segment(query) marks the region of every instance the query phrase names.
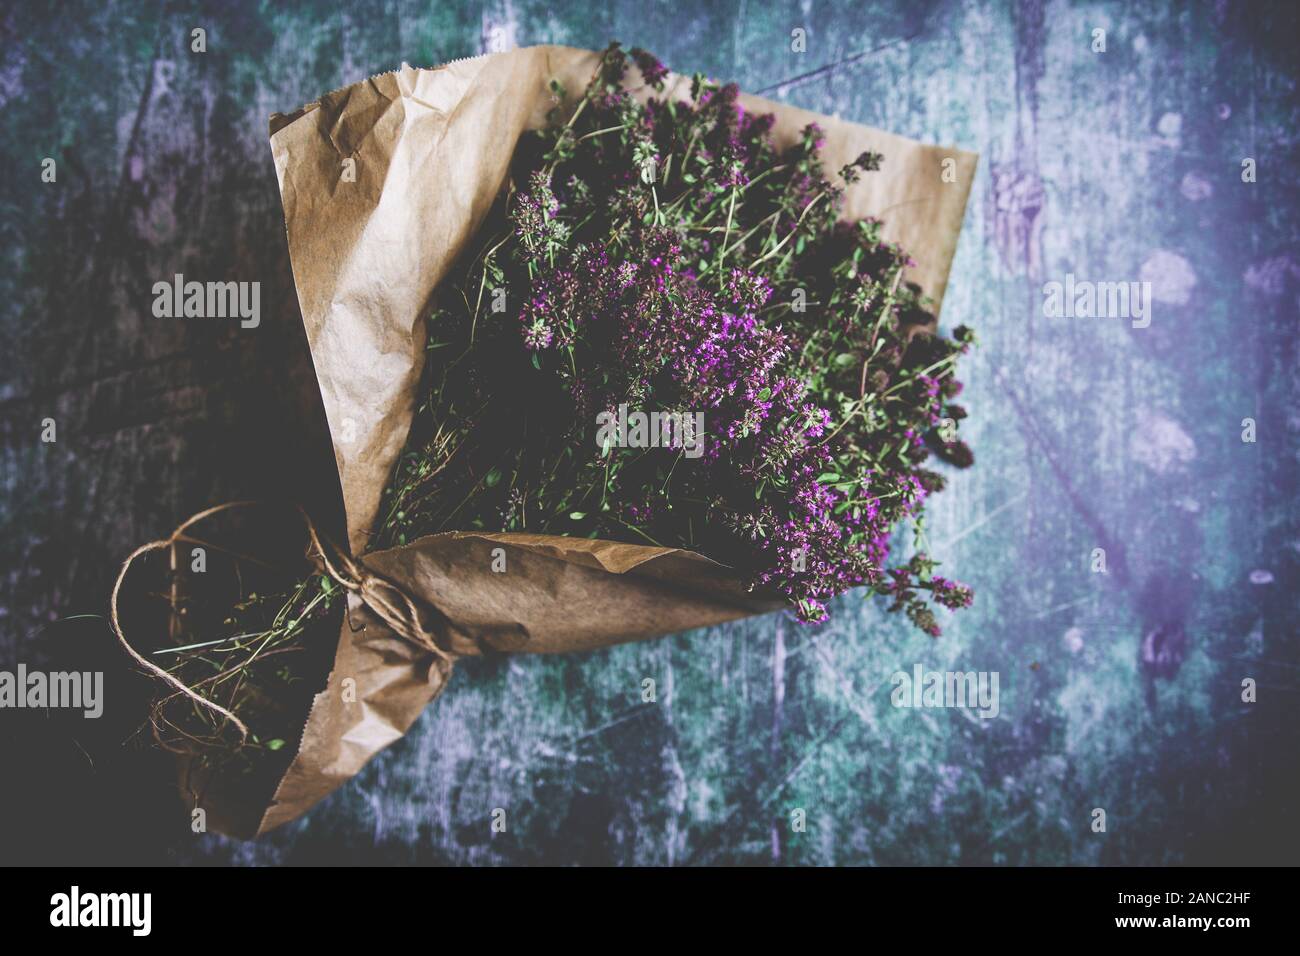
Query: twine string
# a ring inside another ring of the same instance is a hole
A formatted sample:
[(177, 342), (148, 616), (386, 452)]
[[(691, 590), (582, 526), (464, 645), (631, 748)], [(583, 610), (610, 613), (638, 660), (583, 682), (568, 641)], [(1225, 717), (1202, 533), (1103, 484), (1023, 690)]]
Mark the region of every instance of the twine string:
[[(373, 572), (323, 535), (303, 508), (295, 506), (310, 538), (313, 565), (345, 589), (353, 593), (398, 636), (432, 655), (445, 665), (452, 663), (452, 655), (442, 648), (424, 624), (424, 616), (413, 598), (393, 582)], [(173, 548), (179, 543), (205, 543), (184, 533), (192, 526), (218, 513), (263, 504), (256, 501), (234, 501), (204, 509), (183, 522), (168, 538), (147, 543), (135, 549), (123, 562), (113, 588), (110, 601), (110, 624), (121, 647), (140, 668), (169, 686), (178, 694), (224, 718), (239, 731), (241, 747), (250, 735), (247, 725), (229, 709), (202, 695), (135, 649), (125, 636), (120, 622), (118, 606), (122, 585), (134, 563), (148, 553)], [(157, 738), (160, 732), (155, 721), (154, 732)]]

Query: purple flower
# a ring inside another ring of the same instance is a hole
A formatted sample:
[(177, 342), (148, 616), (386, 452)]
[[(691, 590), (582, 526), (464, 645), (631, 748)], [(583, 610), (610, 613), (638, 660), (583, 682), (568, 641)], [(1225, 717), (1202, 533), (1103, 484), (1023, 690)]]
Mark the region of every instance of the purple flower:
[(531, 350), (537, 351), (545, 349), (550, 346), (553, 338), (553, 331), (541, 318), (534, 320), (523, 329), (523, 337), (525, 346)]
[(670, 71), (654, 56), (641, 48), (634, 47), (629, 51), (632, 58), (646, 83), (658, 89), (662, 88), (663, 81)]

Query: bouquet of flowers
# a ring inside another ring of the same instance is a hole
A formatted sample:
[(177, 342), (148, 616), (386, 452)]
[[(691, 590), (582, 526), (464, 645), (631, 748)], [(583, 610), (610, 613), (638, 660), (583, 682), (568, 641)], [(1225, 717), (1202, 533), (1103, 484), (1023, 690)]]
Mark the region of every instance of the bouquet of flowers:
[[(170, 635), (161, 648), (130, 652), (169, 687), (153, 711), (157, 739), (185, 754), (188, 788), (202, 804), (232, 763), (274, 769), (251, 814), (219, 812), (223, 830), (257, 833), (301, 813), (407, 728), (462, 654), (588, 649), (787, 606), (802, 622), (824, 621), (828, 599), (859, 586), (937, 636), (936, 604), (955, 609), (971, 603), (971, 590), (937, 574), (924, 552), (890, 564), (890, 538), (945, 482), (934, 461), (965, 468), (974, 459), (956, 432), (963, 417), (954, 365), (975, 340), (969, 328), (939, 335), (934, 317), (970, 181), (908, 216), (935, 262), (918, 262), (886, 235), (891, 223), (846, 210), (846, 197), (889, 169), (891, 154), (915, 163), (917, 144), (875, 133), (883, 148), (844, 153), (856, 137), (829, 132), (786, 107), (764, 112), (733, 86), (671, 75), (649, 52), (612, 45), (601, 54), (542, 47), (395, 76), (401, 98), (367, 97), (364, 83), (272, 125), (296, 280), (338, 457), (348, 521), (349, 548), (330, 545), (309, 521), (308, 567), (289, 588), (258, 594), (241, 571), (234, 600), (175, 587)], [(302, 722), (302, 687), (318, 690), (322, 678), (291, 655), (334, 627), (345, 604), (346, 617), (325, 689), (313, 697), (300, 745), (288, 746)], [(915, 168), (876, 187), (887, 198), (917, 183)], [(506, 95), (543, 77), (546, 99)], [(509, 149), (483, 144), (504, 128)], [(954, 152), (968, 174), (974, 157)], [(175, 553), (181, 532), (160, 545)], [(421, 120), (437, 129), (412, 137)]]

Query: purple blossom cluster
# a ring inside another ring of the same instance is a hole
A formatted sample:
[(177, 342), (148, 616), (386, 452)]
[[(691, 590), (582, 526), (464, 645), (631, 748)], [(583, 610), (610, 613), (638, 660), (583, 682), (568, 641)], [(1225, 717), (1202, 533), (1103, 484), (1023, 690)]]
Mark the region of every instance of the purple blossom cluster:
[[(441, 371), (441, 390), (423, 407), (434, 424), (468, 410), (504, 424), (510, 451), (416, 473), (393, 489), (391, 510), (420, 533), (468, 527), (586, 535), (691, 548), (742, 570), (756, 590), (783, 595), (803, 621), (825, 620), (829, 599), (859, 585), (888, 596), (919, 628), (936, 635), (940, 629), (927, 600), (953, 610), (970, 604), (970, 589), (933, 573), (934, 562), (918, 554), (900, 567), (888, 568), (893, 532), (945, 484), (943, 476), (924, 466), (929, 457), (966, 466), (972, 455), (951, 429), (966, 413), (952, 401), (961, 390), (951, 370), (974, 336), (960, 328), (950, 340), (937, 335), (919, 289), (900, 280), (911, 258), (882, 238), (879, 221), (840, 222), (842, 189), (880, 167), (881, 156), (865, 152), (838, 173), (843, 185), (828, 182), (819, 160), (826, 134), (812, 123), (785, 149), (774, 144), (772, 116), (745, 111), (737, 87), (693, 78), (690, 100), (637, 99), (623, 85), (630, 62), (649, 86), (661, 91), (669, 72), (652, 54), (613, 46), (582, 98), (541, 133), (504, 207), (504, 230), (485, 228), (484, 250), (458, 282), (466, 294), (447, 296), (453, 310), (491, 277), (511, 289), (505, 324), (450, 313), (449, 329), (478, 329), (477, 336), (442, 352), (461, 364)], [(680, 443), (618, 448), (591, 442), (592, 421), (619, 408), (703, 413), (703, 453), (684, 457)], [(509, 343), (524, 359), (519, 366), (501, 358)]]
[[(732, 267), (718, 289), (700, 281), (674, 231), (652, 225), (627, 242), (644, 253), (643, 261), (613, 260), (607, 252), (580, 245), (545, 267), (536, 263), (530, 296), (519, 317), (525, 347), (534, 351), (574, 345), (573, 389), (588, 408), (612, 410), (628, 402), (705, 411), (710, 440), (702, 460), (681, 478), (680, 490), (711, 498), (709, 518), (722, 521), (751, 546), (754, 586), (785, 595), (806, 622), (826, 619), (825, 601), (851, 588), (879, 582), (894, 522), (920, 504), (926, 492), (917, 477), (876, 475), (844, 488), (825, 437), (832, 424), (831, 412), (806, 399), (806, 385), (792, 370), (794, 339), (778, 325), (761, 322), (760, 313), (772, 296), (772, 284), (762, 273)], [(514, 214), (518, 233), (527, 243), (547, 202), (549, 183), (534, 177), (532, 191), (518, 195)], [(645, 495), (630, 486), (625, 521), (650, 530), (669, 504), (667, 495)], [(748, 489), (773, 478), (783, 486), (778, 501), (725, 493), (725, 489)], [(886, 513), (874, 495), (887, 492), (902, 500), (902, 506)], [(938, 379), (921, 378), (916, 386), (931, 400), (939, 395)], [(849, 510), (838, 507), (861, 494), (860, 503)]]

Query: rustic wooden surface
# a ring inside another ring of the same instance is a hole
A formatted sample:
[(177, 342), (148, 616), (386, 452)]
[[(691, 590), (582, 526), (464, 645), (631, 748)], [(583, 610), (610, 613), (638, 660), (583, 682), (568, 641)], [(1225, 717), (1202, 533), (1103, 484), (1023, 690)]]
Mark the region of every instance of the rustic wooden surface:
[[(108, 670), (108, 708), (99, 722), (50, 713), (0, 711), (0, 859), (156, 862), (753, 863), (1036, 863), (1296, 862), (1297, 561), (1297, 297), (1298, 293), (1296, 15), (1293, 3), (848, 2), (762, 3), (356, 2), (352, 4), (240, 2), (11, 4), (0, 15), (0, 140), (3, 144), (0, 423), (0, 664)], [(372, 73), (538, 42), (600, 47), (612, 37), (651, 48), (678, 71), (700, 70), (790, 103), (983, 154), (945, 306), (944, 324), (972, 324), (984, 343), (963, 368), (976, 464), (932, 503), (930, 548), (978, 597), (932, 642), (854, 595), (837, 601), (830, 625), (807, 629), (773, 616), (571, 659), (517, 659), (466, 666), (411, 733), (308, 817), (252, 845), (192, 834), (155, 755), (124, 743), (140, 723), (142, 685), (120, 663), (99, 616), (117, 564), (129, 550), (202, 506), (242, 495), (294, 495), (323, 515), (338, 508), (333, 465), (289, 274), (265, 119)], [(262, 327), (153, 319), (151, 285), (174, 274), (262, 282)], [(893, 709), (889, 675), (913, 665), (1001, 673), (1001, 716), (985, 722), (958, 711)], [(1081, 279), (1154, 282), (1153, 323), (1043, 317), (1042, 286), (1071, 272)], [(1163, 669), (1140, 660), (1143, 637), (1167, 655)], [(208, 53), (189, 52), (191, 28), (206, 28)], [(1242, 678), (1258, 680), (1258, 703), (1241, 703)], [(1092, 549), (1106, 548), (1108, 574), (1091, 572)], [(1108, 811), (1107, 833), (1090, 832), (1094, 807)], [(43, 418), (57, 420), (57, 442), (39, 442)], [(506, 810), (507, 833), (490, 834), (493, 809)], [(643, 678), (657, 681), (657, 703), (640, 702)], [(57, 182), (40, 181), (43, 158), (57, 160)], [(807, 52), (791, 52), (792, 29), (807, 30)], [(1244, 417), (1257, 421), (1258, 442), (1240, 440)], [(807, 832), (791, 833), (792, 810), (807, 811)], [(1244, 157), (1257, 161), (1257, 182), (1241, 182)], [(1106, 30), (1106, 52), (1093, 52), (1093, 29)]]

